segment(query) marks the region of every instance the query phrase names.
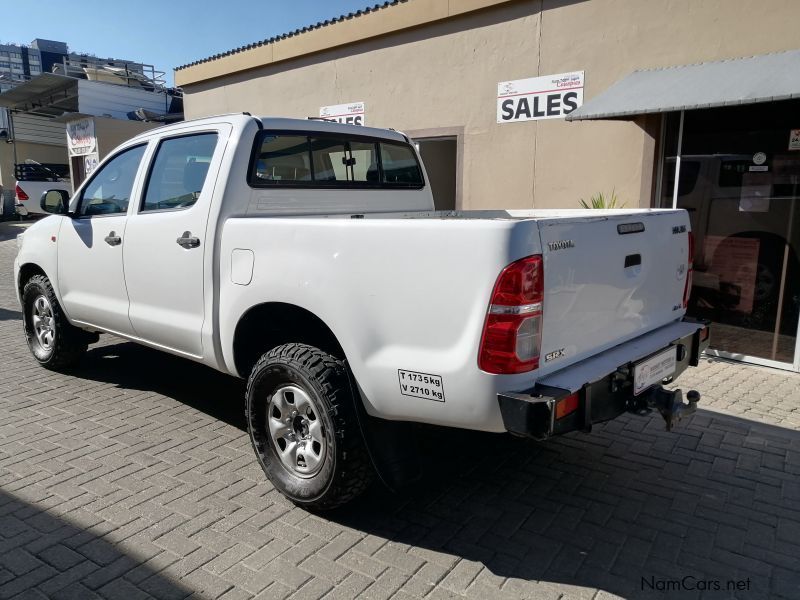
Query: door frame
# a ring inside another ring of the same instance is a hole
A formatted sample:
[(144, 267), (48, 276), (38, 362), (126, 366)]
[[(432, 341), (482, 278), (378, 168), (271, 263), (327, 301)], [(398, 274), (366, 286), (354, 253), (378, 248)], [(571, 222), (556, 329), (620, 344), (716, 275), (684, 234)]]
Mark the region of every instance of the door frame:
[(456, 174), (455, 197), (455, 210), (463, 210), (463, 179), (464, 147), (464, 127), (442, 127), (438, 128), (433, 128), (409, 130), (404, 132), (412, 142), (434, 140), (438, 138), (447, 138), (456, 140)]

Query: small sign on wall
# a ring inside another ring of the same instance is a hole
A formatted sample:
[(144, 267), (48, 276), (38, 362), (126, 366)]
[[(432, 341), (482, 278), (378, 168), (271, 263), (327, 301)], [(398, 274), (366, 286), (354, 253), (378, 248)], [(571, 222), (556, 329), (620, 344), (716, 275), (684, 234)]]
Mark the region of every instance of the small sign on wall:
[(498, 83), (497, 96), (497, 123), (562, 118), (580, 107), (583, 103), (584, 71), (579, 71)]
[(84, 176), (87, 177), (92, 174), (97, 167), (99, 163), (98, 153), (92, 153), (90, 154), (84, 155)]
[(788, 150), (800, 150), (800, 129), (791, 129), (790, 132), (790, 136), (789, 141)]
[(94, 124), (94, 119), (90, 117), (69, 121), (66, 125), (67, 145), (70, 156), (81, 156), (93, 153), (96, 149), (96, 142)]
[(319, 116), (325, 120), (337, 122), (343, 124), (348, 124), (365, 126), (365, 102), (354, 102), (352, 103), (344, 104), (320, 107)]

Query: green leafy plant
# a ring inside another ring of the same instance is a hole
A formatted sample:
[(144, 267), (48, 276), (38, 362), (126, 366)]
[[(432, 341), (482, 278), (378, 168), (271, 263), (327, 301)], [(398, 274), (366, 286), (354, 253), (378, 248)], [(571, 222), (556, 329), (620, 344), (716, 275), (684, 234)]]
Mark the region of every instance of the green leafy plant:
[(620, 202), (614, 190), (612, 190), (611, 194), (607, 196), (600, 192), (590, 197), (589, 204), (584, 199), (580, 199), (580, 202), (583, 208), (592, 209), (605, 209), (622, 208), (626, 205)]

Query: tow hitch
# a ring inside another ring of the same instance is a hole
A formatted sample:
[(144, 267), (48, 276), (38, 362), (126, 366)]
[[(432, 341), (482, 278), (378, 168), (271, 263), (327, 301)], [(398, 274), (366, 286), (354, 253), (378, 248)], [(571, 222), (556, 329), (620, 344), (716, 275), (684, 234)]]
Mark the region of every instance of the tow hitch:
[(667, 431), (671, 431), (675, 425), (684, 417), (694, 413), (700, 398), (699, 392), (692, 390), (688, 391), (686, 395), (687, 402), (684, 404), (682, 390), (668, 390), (659, 385), (653, 388), (646, 396), (642, 397), (637, 412), (647, 412), (649, 408), (657, 409), (665, 421)]

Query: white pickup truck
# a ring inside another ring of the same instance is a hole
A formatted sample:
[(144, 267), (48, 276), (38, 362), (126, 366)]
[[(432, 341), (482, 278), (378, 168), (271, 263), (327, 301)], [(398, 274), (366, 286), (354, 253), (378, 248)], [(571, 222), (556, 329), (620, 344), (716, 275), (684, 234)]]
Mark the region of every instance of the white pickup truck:
[(35, 358), (46, 368), (72, 367), (99, 332), (107, 332), (202, 363), (248, 381), (246, 399), (247, 426), (258, 461), (275, 487), (298, 504), (318, 510), (349, 501), (366, 487), (389, 442), (392, 423), (419, 423), (545, 438), (655, 406), (671, 424), (694, 408), (700, 395), (661, 388), (697, 360), (708, 343), (708, 325), (684, 318), (692, 267), (692, 241), (687, 213), (681, 210), (435, 211), (424, 168), (407, 136), (394, 131), (314, 121), (254, 117), (242, 114), (189, 121), (146, 132), (114, 150), (69, 200), (63, 190), (46, 193), (41, 205), (54, 215), (36, 223), (20, 236), (14, 274), (28, 343)]

